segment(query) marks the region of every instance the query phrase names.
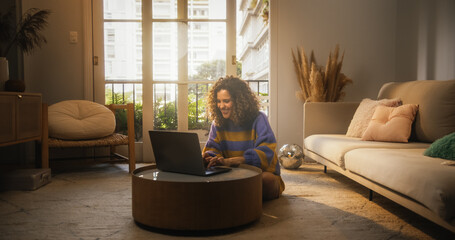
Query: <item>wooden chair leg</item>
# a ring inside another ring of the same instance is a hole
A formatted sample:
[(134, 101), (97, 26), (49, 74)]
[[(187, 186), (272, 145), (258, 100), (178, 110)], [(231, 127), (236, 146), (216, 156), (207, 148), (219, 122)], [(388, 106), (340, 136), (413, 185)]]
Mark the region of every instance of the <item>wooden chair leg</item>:
[(135, 170), (136, 166), (135, 153), (135, 145), (134, 140), (133, 138), (133, 142), (128, 144), (128, 150), (129, 168), (129, 173), (131, 173)]
[(134, 105), (131, 103), (129, 103), (125, 105), (120, 105), (112, 104), (107, 106), (108, 108), (112, 110), (115, 115), (115, 109), (126, 109), (127, 117), (127, 125), (128, 145), (128, 154), (129, 168), (129, 172), (131, 173), (135, 170), (136, 166), (135, 153), (135, 145), (134, 124)]
[(110, 156), (114, 156), (115, 154), (115, 152), (116, 146), (111, 146), (109, 147), (110, 149)]
[(49, 168), (49, 159), (48, 132), (48, 105), (44, 103), (42, 105), (42, 128), (41, 145), (40, 143), (41, 151), (41, 168)]
[(130, 103), (128, 104), (127, 105), (127, 117), (128, 121), (127, 122), (128, 136), (128, 140), (129, 168), (129, 172), (132, 173), (135, 169), (136, 162), (135, 157), (135, 140), (134, 119), (134, 105)]

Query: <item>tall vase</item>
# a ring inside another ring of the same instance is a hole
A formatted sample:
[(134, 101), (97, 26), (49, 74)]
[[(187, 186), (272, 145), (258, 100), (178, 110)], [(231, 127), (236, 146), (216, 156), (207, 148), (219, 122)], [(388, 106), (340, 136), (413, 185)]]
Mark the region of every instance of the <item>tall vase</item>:
[(4, 89), (5, 82), (9, 79), (9, 71), (8, 62), (6, 58), (7, 57), (0, 57), (0, 91), (3, 91)]

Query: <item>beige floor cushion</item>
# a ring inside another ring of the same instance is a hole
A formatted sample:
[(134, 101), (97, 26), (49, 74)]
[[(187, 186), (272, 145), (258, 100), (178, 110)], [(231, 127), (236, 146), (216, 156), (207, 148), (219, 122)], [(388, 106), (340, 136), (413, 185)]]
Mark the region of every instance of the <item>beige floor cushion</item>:
[(67, 101), (63, 101), (49, 106), (48, 111), (48, 115), (49, 137), (69, 140), (92, 139), (108, 136), (114, 132), (116, 124), (113, 112), (103, 105), (94, 102), (83, 100), (69, 100)]

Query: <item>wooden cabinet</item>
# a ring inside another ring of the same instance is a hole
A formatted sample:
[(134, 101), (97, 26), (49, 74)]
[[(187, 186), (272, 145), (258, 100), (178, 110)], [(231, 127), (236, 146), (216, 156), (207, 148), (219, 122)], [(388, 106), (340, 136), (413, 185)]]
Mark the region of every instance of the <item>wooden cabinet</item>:
[(16, 125), (15, 118), (16, 113), (15, 112), (15, 107), (16, 97), (14, 96), (4, 94), (0, 94), (0, 111), (2, 116), (0, 118), (0, 144), (11, 142), (15, 140), (15, 131), (16, 127), (14, 126)]
[[(35, 141), (42, 146), (42, 108), (42, 101), (41, 94), (31, 93), (0, 92), (0, 110), (1, 114), (0, 119), (0, 147), (31, 141)], [(47, 159), (42, 156), (37, 155), (37, 159), (42, 159), (41, 163), (42, 167), (48, 167)]]

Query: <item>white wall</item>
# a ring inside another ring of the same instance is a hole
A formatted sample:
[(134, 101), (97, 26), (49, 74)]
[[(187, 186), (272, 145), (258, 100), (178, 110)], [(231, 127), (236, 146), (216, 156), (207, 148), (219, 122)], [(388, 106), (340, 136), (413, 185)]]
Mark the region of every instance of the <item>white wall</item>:
[[(419, 0), (419, 13), (418, 18), (419, 36), (418, 41), (419, 45), (418, 52), (419, 52), (418, 79), (431, 79), (446, 80), (455, 78), (455, 1), (451, 0), (439, 0), (435, 1), (423, 0)], [(400, 0), (399, 4), (403, 4)]]
[[(51, 9), (51, 13), (48, 20), (49, 24), (43, 33), (48, 42), (41, 49), (37, 49), (33, 54), (24, 58), (24, 75), (27, 92), (37, 92), (42, 93), (44, 102), (51, 104), (64, 100), (75, 99), (84, 99), (84, 67), (83, 59), (84, 55), (83, 50), (83, 12), (81, 0), (22, 0), (22, 9), (24, 11), (32, 7), (36, 7), (42, 9)], [(78, 43), (73, 44), (69, 42), (69, 31), (74, 31), (78, 32)]]
[(380, 86), (385, 82), (395, 80), (396, 1), (392, 0), (378, 0), (374, 1), (354, 0), (304, 0), (281, 0), (272, 2), (271, 17), (271, 38), (277, 41), (272, 42), (271, 59), (275, 60), (271, 66), (271, 81), (277, 81), (277, 96), (272, 98), (277, 100), (276, 111), (278, 117), (275, 131), (279, 147), (288, 142), (303, 145), (303, 130), (302, 126), (303, 114), (302, 103), (295, 97), (295, 93), (299, 88), (290, 50), (296, 51), (297, 46), (303, 46), (308, 56), (313, 49), (317, 62), (324, 65), (330, 52), (338, 43), (345, 54), (342, 71), (353, 80), (353, 84), (347, 86), (345, 101), (356, 101), (366, 97), (375, 98)]
[(396, 47), (400, 52), (396, 57), (396, 61), (399, 67), (396, 68), (396, 79), (400, 79), (400, 81), (410, 81), (419, 79), (418, 74), (419, 56), (422, 60), (427, 58), (419, 55), (419, 40), (419, 35), (423, 36), (427, 34), (419, 30), (419, 25), (420, 7), (418, 1), (412, 0), (403, 0), (398, 2), (397, 11), (401, 14), (397, 14), (397, 30)]
[(435, 1), (423, 0), (401, 0), (396, 2), (398, 7), (397, 24), (397, 64), (396, 68), (397, 74), (396, 79), (402, 81), (430, 79), (444, 80), (455, 79), (455, 1), (451, 0), (439, 0)]

